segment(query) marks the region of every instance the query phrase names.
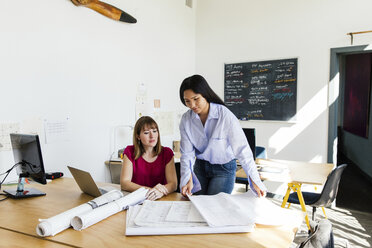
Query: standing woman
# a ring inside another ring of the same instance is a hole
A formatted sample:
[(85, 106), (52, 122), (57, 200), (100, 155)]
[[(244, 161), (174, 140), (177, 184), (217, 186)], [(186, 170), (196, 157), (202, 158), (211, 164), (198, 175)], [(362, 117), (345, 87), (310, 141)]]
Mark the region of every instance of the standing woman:
[(181, 141), (181, 174), (180, 187), (182, 195), (190, 195), (194, 193), (211, 195), (223, 192), (231, 194), (235, 183), (236, 163), (237, 158), (248, 176), (249, 183), (253, 191), (260, 197), (266, 195), (266, 188), (261, 181), (256, 166), (253, 156), (243, 131), (238, 120), (232, 112), (226, 108), (223, 102), (210, 87), (204, 77), (198, 75), (194, 75), (185, 79), (182, 83), (180, 89), (180, 99), (182, 103), (190, 109), (182, 117), (180, 125)]
[(177, 186), (177, 178), (175, 169), (173, 152), (170, 148), (161, 146), (159, 130), (156, 122), (151, 117), (143, 116), (136, 121), (133, 133), (133, 145), (127, 146), (124, 151), (123, 162), (120, 179), (121, 189), (130, 192), (134, 191), (141, 187), (148, 188), (147, 199), (151, 200), (155, 200), (176, 190)]

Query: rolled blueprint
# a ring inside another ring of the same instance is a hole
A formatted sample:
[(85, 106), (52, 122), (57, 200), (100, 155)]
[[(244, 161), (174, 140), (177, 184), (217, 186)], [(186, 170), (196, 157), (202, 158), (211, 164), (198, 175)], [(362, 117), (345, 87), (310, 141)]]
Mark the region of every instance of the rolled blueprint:
[(119, 199), (123, 196), (122, 192), (118, 190), (112, 190), (88, 202), (66, 211), (47, 219), (39, 219), (40, 223), (36, 226), (36, 231), (38, 235), (44, 237), (49, 236), (53, 236), (62, 231), (70, 227), (71, 225), (71, 220), (74, 216), (91, 211), (94, 209), (113, 201)]
[(91, 211), (84, 212), (73, 217), (71, 221), (71, 226), (76, 230), (82, 230), (110, 216), (128, 208), (129, 206), (133, 206), (143, 202), (146, 198), (146, 194), (148, 190), (144, 188), (139, 188), (139, 189), (121, 198), (109, 203), (94, 209)]

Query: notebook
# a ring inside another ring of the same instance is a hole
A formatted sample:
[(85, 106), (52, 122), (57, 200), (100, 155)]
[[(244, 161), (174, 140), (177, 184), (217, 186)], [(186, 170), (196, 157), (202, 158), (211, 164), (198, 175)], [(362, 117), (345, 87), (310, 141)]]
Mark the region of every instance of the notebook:
[(101, 188), (100, 189), (94, 181), (89, 172), (84, 171), (73, 167), (67, 166), (68, 168), (75, 180), (78, 185), (83, 192), (92, 196), (97, 197), (103, 194), (108, 192), (108, 190)]

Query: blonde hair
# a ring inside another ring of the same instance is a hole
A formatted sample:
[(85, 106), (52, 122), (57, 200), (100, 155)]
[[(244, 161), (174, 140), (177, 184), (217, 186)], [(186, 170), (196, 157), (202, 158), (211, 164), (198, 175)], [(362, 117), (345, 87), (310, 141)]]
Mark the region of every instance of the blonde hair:
[(133, 133), (133, 134), (134, 156), (136, 161), (145, 151), (144, 148), (139, 138), (141, 131), (143, 131), (145, 127), (150, 127), (156, 129), (157, 129), (158, 134), (158, 138), (157, 143), (154, 149), (156, 155), (160, 154), (162, 148), (160, 140), (160, 132), (157, 124), (154, 119), (148, 116), (141, 116), (137, 121), (134, 128)]

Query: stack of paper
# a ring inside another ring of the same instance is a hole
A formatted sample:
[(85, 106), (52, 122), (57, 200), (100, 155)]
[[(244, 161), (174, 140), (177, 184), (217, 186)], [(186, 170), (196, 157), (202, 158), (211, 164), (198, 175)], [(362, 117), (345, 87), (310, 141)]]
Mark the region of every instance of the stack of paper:
[(145, 201), (143, 206), (137, 205), (133, 207), (130, 207), (127, 213), (126, 235), (164, 235), (179, 234), (224, 233), (245, 232), (249, 232), (253, 230), (254, 224), (252, 223), (246, 226), (210, 227), (208, 224), (199, 213), (191, 202), (181, 201), (182, 202), (163, 201), (155, 202)]
[(294, 219), (298, 221), (299, 226), (303, 217), (299, 213), (292, 210), (284, 209), (274, 204), (265, 198), (256, 198), (252, 192), (247, 193), (238, 195), (231, 195), (223, 193), (211, 196), (190, 196), (190, 202), (186, 201), (173, 202), (171, 201), (163, 201), (155, 202), (145, 201), (142, 207), (138, 205), (129, 208), (127, 214), (126, 235), (159, 235), (182, 234), (221, 233), (253, 232), (255, 223), (266, 225), (282, 225)]

